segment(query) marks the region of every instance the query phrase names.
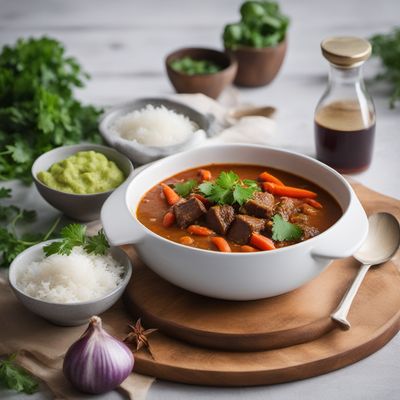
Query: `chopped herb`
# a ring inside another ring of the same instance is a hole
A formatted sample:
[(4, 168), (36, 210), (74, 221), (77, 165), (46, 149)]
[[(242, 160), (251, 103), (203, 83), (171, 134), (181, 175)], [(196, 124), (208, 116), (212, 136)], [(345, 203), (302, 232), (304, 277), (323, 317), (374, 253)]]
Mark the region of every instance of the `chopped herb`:
[(45, 246), (43, 249), (47, 257), (53, 254), (69, 255), (74, 247), (81, 246), (89, 253), (104, 255), (108, 249), (109, 245), (103, 231), (99, 231), (98, 234), (91, 237), (86, 236), (86, 226), (79, 224), (71, 224), (61, 229), (61, 240), (53, 242)]
[(200, 192), (208, 199), (218, 204), (232, 204), (236, 203), (240, 205), (244, 204), (256, 191), (261, 191), (256, 181), (246, 179), (242, 181), (237, 174), (232, 171), (228, 172), (222, 171), (215, 182), (203, 182), (199, 187)]
[(180, 196), (185, 197), (189, 195), (198, 184), (196, 180), (192, 179), (185, 182), (173, 184), (173, 188), (177, 194), (178, 193)]
[(35, 393), (38, 389), (38, 383), (34, 377), (15, 363), (15, 355), (12, 355), (6, 359), (0, 360), (0, 383), (5, 387), (13, 390), (19, 392), (23, 392), (29, 394)]
[(278, 241), (290, 241), (299, 240), (301, 237), (303, 232), (300, 227), (284, 220), (281, 215), (277, 214), (272, 217), (273, 225), (272, 230), (273, 236), (272, 234), (272, 239)]
[(176, 71), (184, 73), (188, 75), (197, 75), (210, 74), (218, 72), (222, 69), (219, 65), (211, 61), (207, 60), (197, 60), (187, 56), (179, 59), (174, 60), (170, 62), (170, 67)]

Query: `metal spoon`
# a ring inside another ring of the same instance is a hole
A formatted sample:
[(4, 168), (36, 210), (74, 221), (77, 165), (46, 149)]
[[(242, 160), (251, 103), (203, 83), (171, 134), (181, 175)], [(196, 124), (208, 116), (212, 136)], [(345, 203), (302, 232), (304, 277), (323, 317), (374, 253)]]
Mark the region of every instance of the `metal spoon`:
[(383, 263), (391, 259), (396, 252), (400, 244), (400, 226), (398, 221), (392, 214), (386, 213), (379, 213), (369, 216), (369, 231), (366, 239), (358, 251), (354, 254), (354, 258), (362, 264), (352, 284), (345, 294), (337, 309), (331, 314), (331, 318), (341, 324), (344, 329), (350, 329), (351, 325), (347, 318), (351, 305), (364, 278), (371, 266)]

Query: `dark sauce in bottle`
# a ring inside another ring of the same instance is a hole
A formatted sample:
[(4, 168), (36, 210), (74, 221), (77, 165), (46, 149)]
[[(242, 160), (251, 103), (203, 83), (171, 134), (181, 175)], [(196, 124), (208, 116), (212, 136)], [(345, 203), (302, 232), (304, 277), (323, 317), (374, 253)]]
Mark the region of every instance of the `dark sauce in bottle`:
[(322, 161), (338, 171), (342, 173), (354, 173), (361, 172), (367, 169), (371, 163), (375, 132), (375, 122), (372, 112), (368, 115), (363, 115), (359, 106), (355, 101), (338, 101), (325, 106), (318, 110), (315, 116), (315, 137), (317, 156), (318, 160)]

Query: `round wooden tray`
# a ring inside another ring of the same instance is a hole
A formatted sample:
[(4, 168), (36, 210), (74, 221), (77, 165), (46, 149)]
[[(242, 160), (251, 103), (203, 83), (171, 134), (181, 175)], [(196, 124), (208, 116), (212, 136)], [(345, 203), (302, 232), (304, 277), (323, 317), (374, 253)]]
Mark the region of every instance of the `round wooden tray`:
[[(352, 327), (349, 331), (344, 331), (331, 322), (329, 315), (334, 310), (357, 271), (358, 264), (351, 258), (334, 262), (315, 280), (291, 293), (264, 300), (245, 302), (234, 302), (211, 299), (191, 293), (170, 284), (159, 277), (144, 266), (134, 257), (135, 268), (132, 280), (126, 292), (125, 303), (134, 318), (142, 317), (145, 328), (158, 328), (161, 332), (154, 333), (150, 338), (154, 359), (144, 349), (135, 354), (137, 372), (164, 379), (187, 383), (223, 386), (241, 386), (277, 383), (314, 376), (334, 370), (359, 360), (379, 349), (397, 333), (400, 327), (400, 274), (395, 260), (369, 272), (352, 306), (349, 316)], [(357, 190), (367, 211), (387, 210), (400, 217), (399, 202), (357, 185)]]

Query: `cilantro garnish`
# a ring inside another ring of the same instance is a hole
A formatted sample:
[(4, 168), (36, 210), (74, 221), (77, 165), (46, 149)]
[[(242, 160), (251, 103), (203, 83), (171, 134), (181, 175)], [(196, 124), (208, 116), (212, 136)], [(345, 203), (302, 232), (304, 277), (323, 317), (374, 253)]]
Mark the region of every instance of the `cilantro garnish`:
[(272, 239), (278, 241), (290, 241), (299, 240), (301, 237), (303, 232), (301, 228), (297, 225), (291, 223), (284, 220), (281, 215), (277, 214), (272, 217), (273, 225), (272, 230), (273, 236), (272, 234)]
[(218, 204), (229, 204), (231, 205), (235, 203), (241, 205), (251, 198), (255, 191), (261, 191), (256, 181), (246, 179), (242, 181), (237, 174), (232, 171), (228, 172), (222, 171), (218, 177), (214, 182), (205, 182), (199, 185), (200, 192), (208, 199)]
[(185, 197), (189, 195), (198, 184), (196, 180), (192, 179), (181, 183), (177, 183), (173, 185), (173, 188), (176, 193), (183, 197)]
[(86, 226), (78, 224), (71, 224), (61, 229), (61, 240), (46, 245), (43, 249), (47, 257), (53, 254), (69, 255), (74, 247), (81, 246), (89, 253), (93, 254), (104, 255), (108, 249), (109, 245), (102, 229), (94, 236), (90, 237), (86, 236)]
[(0, 383), (6, 388), (14, 390), (18, 392), (23, 392), (29, 394), (35, 393), (38, 389), (38, 383), (35, 378), (26, 371), (19, 366), (14, 363), (15, 355), (11, 355), (6, 359), (0, 360)]

